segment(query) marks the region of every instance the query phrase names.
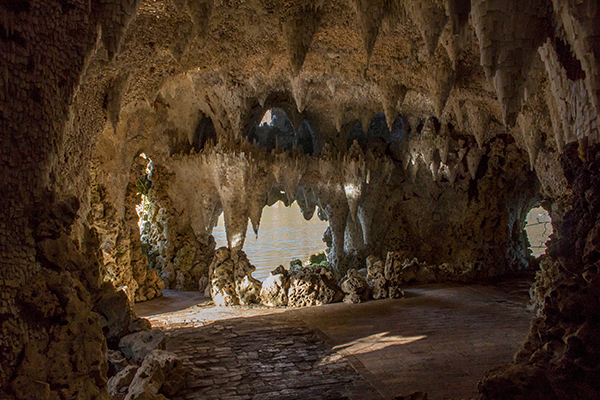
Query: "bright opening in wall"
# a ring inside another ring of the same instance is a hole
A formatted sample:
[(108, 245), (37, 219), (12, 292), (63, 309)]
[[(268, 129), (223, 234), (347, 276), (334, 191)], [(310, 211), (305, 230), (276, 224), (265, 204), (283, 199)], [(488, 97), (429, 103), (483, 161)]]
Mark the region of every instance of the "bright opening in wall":
[(267, 125), (271, 126), (273, 125), (273, 121), (276, 117), (273, 114), (271, 109), (267, 110), (262, 119), (260, 122), (259, 126)]
[(534, 257), (538, 257), (546, 253), (546, 243), (553, 232), (551, 217), (547, 211), (540, 207), (536, 207), (529, 212), (526, 218), (526, 224), (525, 229), (527, 233), (530, 244), (530, 248)]
[[(300, 208), (295, 201), (289, 208), (279, 201), (272, 206), (264, 208), (261, 221), (258, 237), (254, 235), (250, 222), (249, 224), (243, 250), (245, 251), (251, 263), (257, 267), (252, 276), (262, 281), (267, 278), (270, 272), (280, 265), (288, 267), (291, 260), (299, 259), (303, 262), (307, 260), (310, 255), (325, 251), (326, 245), (322, 240), (324, 232), (328, 227), (328, 222), (319, 220), (316, 211), (311, 220), (307, 221), (303, 218)], [(212, 231), (218, 247), (227, 246), (227, 242), (223, 219), (223, 214), (221, 214), (217, 227)]]

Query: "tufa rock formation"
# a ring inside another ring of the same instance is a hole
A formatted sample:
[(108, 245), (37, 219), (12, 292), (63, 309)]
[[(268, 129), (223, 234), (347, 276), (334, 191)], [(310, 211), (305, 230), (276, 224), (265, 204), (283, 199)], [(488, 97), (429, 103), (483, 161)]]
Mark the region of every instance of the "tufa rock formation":
[[(248, 222), (259, 232), (262, 208), (277, 201), (298, 202), (306, 219), (316, 211), (329, 222), (331, 270), (307, 270), (289, 280), (288, 303), (323, 302), (341, 298), (336, 279), (368, 264), (374, 298), (402, 295), (396, 284), (414, 279), (465, 280), (495, 277), (530, 267), (524, 224), (528, 210), (543, 201), (551, 215), (555, 232), (533, 290), (539, 313), (513, 364), (485, 374), (478, 389), (486, 399), (598, 398), (598, 314), (598, 112), (600, 105), (600, 7), (595, 0), (436, 0), (300, 0), (296, 1), (104, 0), (13, 0), (0, 3), (0, 398), (103, 399), (128, 387), (127, 398), (136, 398), (142, 389), (152, 397), (173, 395), (179, 364), (159, 349), (149, 354), (135, 374), (131, 368), (108, 386), (107, 346), (115, 351), (120, 339), (138, 328), (128, 304), (158, 296), (164, 287), (188, 290), (210, 281), (210, 290), (226, 304), (258, 302), (262, 292), (242, 251)], [(212, 231), (223, 212), (229, 248), (215, 251)], [(259, 124), (268, 110), (277, 118), (266, 127)], [(121, 362), (110, 366), (113, 375), (128, 367)]]

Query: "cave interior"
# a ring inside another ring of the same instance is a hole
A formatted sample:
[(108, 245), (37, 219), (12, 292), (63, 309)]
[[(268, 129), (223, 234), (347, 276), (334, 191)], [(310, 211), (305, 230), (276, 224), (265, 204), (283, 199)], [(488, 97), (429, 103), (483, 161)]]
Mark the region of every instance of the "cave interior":
[[(513, 362), (484, 374), (478, 387), (482, 399), (591, 399), (600, 397), (600, 149), (599, 139), (600, 81), (600, 2), (587, 0), (0, 0), (0, 399), (108, 399), (107, 382), (112, 370), (106, 356), (126, 334), (147, 331), (146, 323), (132, 312), (132, 304), (157, 298), (163, 289), (204, 290), (218, 303), (231, 306), (273, 301), (277, 305), (308, 305), (291, 295), (265, 301), (243, 249), (247, 227), (259, 232), (263, 208), (278, 201), (298, 204), (305, 219), (317, 214), (327, 222), (328, 267), (321, 270), (320, 281), (337, 281), (377, 262), (387, 270), (376, 285), (380, 297), (394, 297), (398, 284), (410, 279), (387, 271), (411, 266), (412, 278), (425, 282), (488, 282), (529, 271), (536, 274), (530, 297), (536, 311), (531, 328)], [(532, 258), (524, 228), (528, 211), (540, 205), (551, 214), (553, 233), (545, 256)], [(211, 231), (223, 213), (228, 246), (217, 250)], [(150, 361), (177, 370), (182, 366), (165, 354)], [(130, 394), (128, 398), (164, 399), (164, 394)], [(315, 300), (319, 304), (342, 300), (336, 293)]]

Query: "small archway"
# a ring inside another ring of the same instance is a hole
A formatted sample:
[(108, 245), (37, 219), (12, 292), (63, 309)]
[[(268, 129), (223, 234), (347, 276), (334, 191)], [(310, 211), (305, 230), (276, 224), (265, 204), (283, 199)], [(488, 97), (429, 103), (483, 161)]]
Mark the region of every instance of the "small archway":
[(527, 213), (525, 228), (529, 242), (529, 250), (531, 251), (531, 255), (537, 258), (546, 253), (546, 243), (553, 232), (552, 221), (548, 211), (541, 207), (534, 207)]
[[(295, 202), (287, 206), (280, 200), (271, 206), (265, 206), (262, 214), (259, 235), (251, 234), (252, 228), (249, 224), (244, 246), (244, 250), (252, 264), (257, 268), (252, 275), (261, 281), (267, 278), (270, 272), (279, 265), (288, 266), (290, 261), (298, 259), (304, 262), (312, 254), (325, 251), (327, 247), (322, 237), (329, 225), (327, 221), (322, 221), (316, 212), (308, 221), (304, 218), (299, 205)], [(218, 247), (227, 246), (227, 240), (223, 220), (223, 215), (220, 215), (218, 224), (212, 232)]]
[(284, 110), (280, 108), (273, 107), (267, 110), (263, 115), (260, 121), (251, 128), (248, 134), (248, 139), (251, 143), (255, 143), (258, 147), (271, 151), (275, 149), (286, 151), (296, 149), (306, 154), (312, 155), (315, 150), (315, 134), (307, 120), (305, 118), (300, 124), (297, 131), (295, 131), (294, 125)]

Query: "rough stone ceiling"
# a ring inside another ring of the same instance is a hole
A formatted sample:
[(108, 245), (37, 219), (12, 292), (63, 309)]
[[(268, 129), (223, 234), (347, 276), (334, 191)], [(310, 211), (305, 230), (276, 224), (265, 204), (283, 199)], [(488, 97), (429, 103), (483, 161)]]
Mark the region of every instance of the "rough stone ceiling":
[[(104, 104), (114, 128), (121, 114), (164, 105), (183, 136), (202, 114), (212, 118), (220, 138), (239, 139), (268, 108), (276, 106), (285, 109), (296, 127), (306, 117), (325, 143), (343, 150), (348, 129), (358, 120), (366, 127), (375, 113), (385, 112), (389, 125), (399, 113), (413, 125), (433, 115), (465, 133), (475, 135), (479, 144), (516, 125), (517, 140), (529, 151), (533, 165), (546, 137), (552, 139), (546, 145), (552, 148), (597, 132), (596, 112), (597, 92), (594, 39), (597, 28), (590, 24), (596, 9), (587, 15), (574, 13), (578, 7), (566, 9), (558, 0), (552, 5), (545, 1), (517, 2), (422, 1), (189, 1), (142, 1), (138, 14), (126, 30), (113, 21), (102, 25), (102, 42), (86, 73), (83, 85), (106, 89)], [(578, 121), (569, 121), (570, 110), (581, 115)], [(549, 111), (557, 109), (557, 117), (551, 120)], [(136, 14), (133, 6), (128, 14)]]
[[(450, 96), (453, 103), (468, 100), (498, 121), (503, 119), (492, 89), (479, 66), (479, 53), (473, 30), (468, 26), (468, 16), (460, 15), (449, 22), (443, 3), (430, 2), (423, 11), (417, 5), (379, 2), (223, 2), (189, 3), (180, 11), (171, 1), (161, 2), (148, 1), (143, 3), (125, 38), (122, 51), (107, 71), (99, 61), (96, 71), (114, 79), (112, 85), (123, 98), (120, 105), (125, 106), (137, 101), (152, 102), (166, 78), (186, 73), (185, 77), (173, 78), (196, 92), (200, 110), (214, 119), (217, 129), (238, 136), (256, 107), (266, 110), (269, 106), (285, 105), (305, 114), (319, 131), (329, 134), (357, 121), (367, 122), (377, 113), (385, 111), (390, 122), (401, 110), (404, 115), (423, 117), (434, 115), (449, 118), (446, 103)], [(200, 29), (193, 25), (193, 21), (208, 21), (208, 28)], [(109, 52), (101, 50), (96, 57), (100, 59)], [(88, 76), (96, 77), (93, 66)]]

